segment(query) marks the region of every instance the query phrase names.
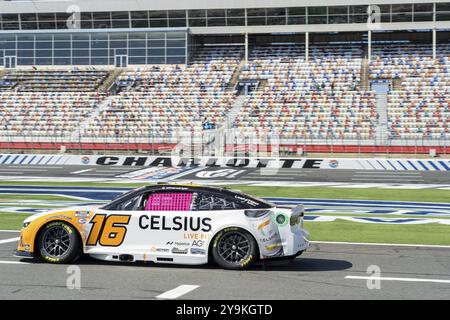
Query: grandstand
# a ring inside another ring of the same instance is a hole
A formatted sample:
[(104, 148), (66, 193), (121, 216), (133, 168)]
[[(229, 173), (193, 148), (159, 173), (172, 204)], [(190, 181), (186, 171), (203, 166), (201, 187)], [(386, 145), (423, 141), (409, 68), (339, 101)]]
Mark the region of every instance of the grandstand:
[[(229, 4), (218, 0), (203, 2), (196, 1), (155, 1), (81, 0), (75, 1), (25, 1), (0, 1), (0, 149), (17, 150), (59, 150), (63, 145), (66, 150), (152, 152), (162, 153), (173, 149), (183, 136), (195, 135), (191, 142), (207, 147), (214, 135), (230, 131), (245, 137), (254, 135), (279, 137), (282, 152), (297, 154), (304, 152), (373, 153), (405, 153), (428, 154), (434, 149), (439, 155), (450, 152), (450, 3), (443, 1), (424, 3), (416, 1), (340, 1), (322, 0), (313, 6), (307, 0), (270, 2), (265, 0)], [(224, 149), (232, 151), (243, 146), (228, 146)]]

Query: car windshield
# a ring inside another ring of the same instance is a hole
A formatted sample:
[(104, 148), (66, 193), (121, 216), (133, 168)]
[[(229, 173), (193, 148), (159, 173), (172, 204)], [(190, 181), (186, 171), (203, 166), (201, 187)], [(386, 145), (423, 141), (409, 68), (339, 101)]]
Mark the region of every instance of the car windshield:
[(120, 201), (121, 199), (125, 199), (131, 194), (136, 193), (141, 190), (145, 189), (145, 187), (139, 187), (123, 193), (115, 197), (108, 203), (100, 208), (101, 209), (108, 209), (111, 204)]

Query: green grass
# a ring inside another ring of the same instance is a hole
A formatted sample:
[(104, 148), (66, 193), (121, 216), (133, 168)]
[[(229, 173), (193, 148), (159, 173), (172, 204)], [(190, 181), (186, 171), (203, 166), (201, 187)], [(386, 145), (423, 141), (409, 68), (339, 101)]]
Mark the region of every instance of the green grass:
[(363, 189), (355, 188), (341, 188), (319, 187), (266, 187), (244, 186), (234, 186), (233, 188), (238, 189), (244, 192), (260, 197), (282, 197), (305, 198), (336, 199), (371, 200), (407, 201), (428, 202), (450, 202), (450, 190), (426, 189), (417, 190), (405, 189), (390, 189), (368, 188)]
[[(412, 189), (405, 189), (357, 188), (310, 187), (270, 187), (250, 186), (232, 185), (227, 187), (231, 189), (237, 189), (258, 197), (285, 197), (308, 198), (336, 199), (373, 200), (408, 201), (427, 202), (450, 202), (450, 190), (428, 189), (422, 189), (418, 190)], [(132, 188), (152, 184), (150, 183), (134, 183), (130, 184), (118, 183), (71, 182), (28, 182), (0, 181), (0, 185), (9, 185), (50, 186), (74, 186), (97, 187), (127, 187)]]
[(307, 213), (307, 215), (314, 216), (333, 216), (338, 217), (342, 216), (351, 217), (372, 217), (379, 218), (412, 218), (435, 219), (450, 219), (450, 215), (442, 216), (433, 216), (421, 215), (407, 214), (403, 215), (397, 214), (371, 214), (353, 213), (349, 212), (343, 213), (324, 213), (314, 212), (312, 213)]
[(40, 195), (18, 194), (1, 194), (0, 192), (0, 201), (3, 200), (36, 200), (51, 201), (55, 200), (64, 201), (82, 201), (80, 200), (68, 197), (56, 195)]
[[(450, 245), (450, 225), (442, 225), (438, 223), (414, 225), (395, 225), (358, 223), (339, 219), (333, 222), (305, 222), (305, 227), (309, 231), (312, 240), (321, 241), (368, 242), (390, 243), (431, 244)], [(412, 189), (347, 188), (313, 187), (276, 187), (240, 186), (232, 185), (229, 189), (237, 189), (258, 197), (283, 197), (306, 198), (370, 200), (381, 200), (427, 202), (450, 202), (450, 190), (425, 189), (417, 190)], [(0, 185), (58, 186), (112, 187), (136, 187), (144, 185), (150, 185), (150, 183), (140, 183), (126, 184), (116, 183), (70, 182), (22, 182), (0, 181)], [(30, 214), (0, 212), (0, 229), (11, 230), (19, 230), (22, 226), (23, 220)], [(54, 200), (77, 201), (63, 196), (40, 195), (0, 194), (0, 200), (39, 200), (50, 201)], [(441, 217), (394, 215), (371, 215), (377, 217), (392, 218), (404, 218), (408, 217), (445, 219), (447, 217)], [(360, 216), (369, 217), (370, 215), (347, 213), (343, 215), (355, 217)], [(34, 207), (33, 203), (29, 205), (17, 201), (19, 206)], [(330, 216), (340, 216), (336, 213), (326, 213), (317, 215)]]
[(332, 222), (305, 222), (305, 228), (309, 231), (311, 240), (318, 241), (358, 242), (377, 243), (414, 244), (443, 245), (450, 245), (450, 225), (441, 225), (436, 223), (416, 225), (396, 225), (374, 224), (359, 223), (340, 220)]
[(21, 213), (12, 213), (0, 212), (0, 230), (19, 230), (21, 229), (23, 225), (23, 221), (29, 216), (31, 216), (29, 214)]
[(14, 186), (19, 185), (24, 186), (22, 185), (31, 186), (56, 186), (89, 187), (128, 187), (132, 188), (146, 185), (150, 185), (152, 183), (110, 183), (88, 182), (49, 182), (29, 181), (23, 182), (25, 181), (0, 181), (0, 186)]

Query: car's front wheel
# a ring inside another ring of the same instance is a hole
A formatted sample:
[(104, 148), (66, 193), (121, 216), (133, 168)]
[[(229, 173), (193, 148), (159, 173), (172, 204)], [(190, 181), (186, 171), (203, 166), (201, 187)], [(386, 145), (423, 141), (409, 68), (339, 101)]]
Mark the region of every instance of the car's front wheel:
[(42, 230), (40, 231), (37, 243), (37, 248), (39, 251), (42, 258), (46, 261), (52, 263), (69, 263), (74, 261), (81, 255), (81, 248), (79, 235), (73, 226), (61, 221), (55, 221), (43, 226)]
[(240, 228), (227, 228), (222, 231), (214, 238), (212, 252), (214, 260), (218, 265), (226, 269), (241, 270), (249, 267), (257, 258), (258, 249), (256, 241), (250, 233)]

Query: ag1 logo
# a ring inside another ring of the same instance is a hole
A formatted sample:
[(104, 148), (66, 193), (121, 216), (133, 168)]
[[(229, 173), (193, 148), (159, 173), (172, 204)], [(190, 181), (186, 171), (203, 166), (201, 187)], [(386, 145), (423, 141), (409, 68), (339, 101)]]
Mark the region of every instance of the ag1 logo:
[(194, 240), (192, 243), (192, 247), (203, 247), (205, 243), (203, 240)]

